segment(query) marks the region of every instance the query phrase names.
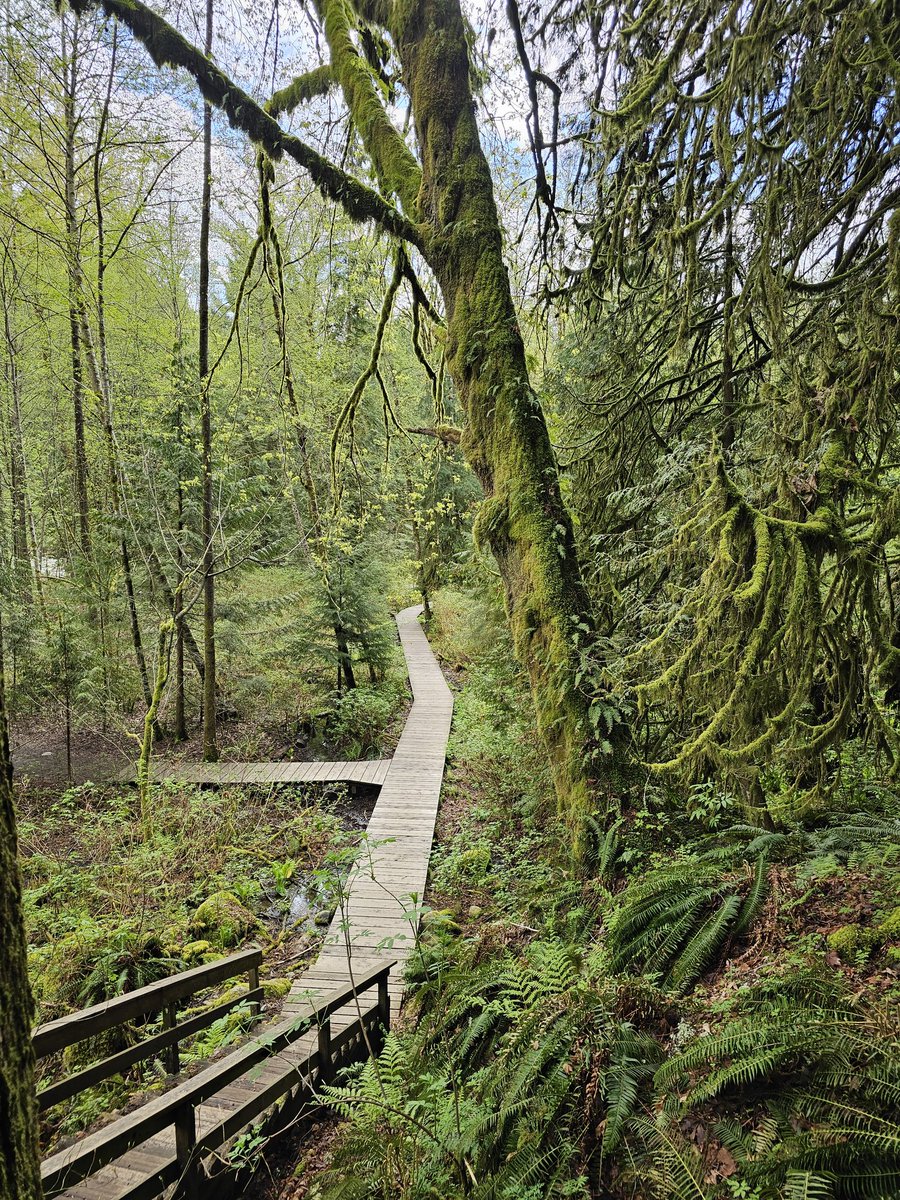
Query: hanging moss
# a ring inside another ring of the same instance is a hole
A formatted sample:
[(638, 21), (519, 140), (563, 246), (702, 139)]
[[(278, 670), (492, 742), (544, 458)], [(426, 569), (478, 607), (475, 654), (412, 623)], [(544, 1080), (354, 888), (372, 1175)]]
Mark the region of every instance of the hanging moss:
[(303, 104), (316, 97), (326, 95), (337, 82), (330, 64), (325, 64), (294, 78), (290, 84), (274, 93), (265, 106), (265, 111), (275, 118), (292, 112)]
[(391, 121), (378, 94), (375, 77), (366, 61), (357, 50), (352, 37), (351, 6), (344, 0), (316, 0), (316, 7), (321, 19), (331, 54), (334, 73), (339, 81), (354, 124), (373, 163), (384, 194), (398, 196), (407, 214), (414, 214), (421, 180), (420, 166)]

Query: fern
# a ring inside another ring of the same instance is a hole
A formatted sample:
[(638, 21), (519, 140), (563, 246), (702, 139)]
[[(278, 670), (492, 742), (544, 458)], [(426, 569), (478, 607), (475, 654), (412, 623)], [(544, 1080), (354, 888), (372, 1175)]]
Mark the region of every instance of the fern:
[(649, 1162), (649, 1171), (646, 1160), (638, 1160), (639, 1179), (652, 1178), (656, 1195), (665, 1200), (712, 1200), (712, 1193), (704, 1186), (702, 1164), (695, 1150), (678, 1132), (668, 1127), (665, 1117), (661, 1115), (655, 1122), (643, 1117), (634, 1119), (635, 1130), (642, 1143)]
[(784, 1200), (833, 1200), (832, 1181), (824, 1177), (815, 1175), (809, 1172), (789, 1171), (786, 1177), (784, 1196)]
[(618, 972), (635, 965), (680, 989), (686, 989), (703, 973), (728, 941), (745, 933), (758, 913), (767, 891), (767, 859), (760, 855), (746, 891), (742, 894), (743, 882), (718, 863), (689, 859), (657, 869), (626, 890), (618, 910), (611, 917), (607, 932), (610, 968)]
[(658, 1045), (650, 1036), (637, 1034), (630, 1023), (623, 1023), (618, 1026), (613, 1039), (604, 1087), (607, 1112), (602, 1141), (602, 1152), (607, 1155), (618, 1146), (627, 1122), (635, 1110), (640, 1082), (653, 1074), (654, 1062), (662, 1054)]

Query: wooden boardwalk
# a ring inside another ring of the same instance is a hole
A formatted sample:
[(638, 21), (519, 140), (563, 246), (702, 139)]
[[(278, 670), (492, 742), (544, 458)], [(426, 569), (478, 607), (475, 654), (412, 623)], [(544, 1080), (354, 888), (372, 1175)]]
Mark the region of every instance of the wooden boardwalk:
[[(152, 778), (157, 781), (169, 780), (193, 784), (228, 785), (241, 785), (351, 782), (379, 786), (384, 783), (391, 760), (367, 760), (328, 762), (230, 762), (198, 763), (155, 760), (152, 765)], [(120, 782), (134, 782), (135, 770), (133, 764), (120, 775)]]
[(453, 706), (452, 694), (417, 618), (421, 607), (405, 609), (396, 618), (414, 701), (367, 829), (366, 841), (348, 881), (346, 899), (336, 911), (317, 963), (292, 987), (287, 1005), (304, 1004), (308, 992), (340, 985), (387, 956), (399, 959), (389, 981), (393, 1015), (401, 1002), (403, 966), (412, 949), (424, 892), (442, 781)]
[[(453, 698), (418, 620), (420, 607), (399, 612), (396, 619), (415, 699), (395, 754), (388, 767), (360, 855), (347, 883), (347, 897), (335, 914), (317, 963), (292, 986), (278, 1024), (265, 1025), (249, 1043), (177, 1087), (204, 1099), (194, 1107), (198, 1142), (228, 1121), (234, 1134), (272, 1107), (269, 1095), (283, 1094), (285, 1078), (299, 1089), (315, 1058), (318, 1034), (314, 1031), (271, 1054), (224, 1087), (207, 1094), (203, 1078), (239, 1066), (261, 1041), (271, 1039), (332, 994), (353, 985), (387, 959), (399, 959), (389, 976), (388, 987), (392, 1019), (401, 1003), (403, 964), (413, 950), (418, 911), (423, 896), (442, 781), (453, 703)], [(75, 1200), (140, 1200), (161, 1194), (172, 1175), (176, 1155), (174, 1130), (167, 1128), (127, 1150), (118, 1160), (68, 1189), (58, 1183), (48, 1191)], [(100, 1145), (118, 1125), (138, 1119), (145, 1106), (43, 1162), (44, 1179), (64, 1181), (67, 1163), (89, 1150), (92, 1139)], [(358, 1000), (339, 1009), (330, 1018), (330, 1037), (350, 1036), (360, 1042), (359, 1019), (368, 1006)], [(163, 1104), (170, 1092), (149, 1104)], [(371, 1013), (365, 1018), (373, 1029)]]

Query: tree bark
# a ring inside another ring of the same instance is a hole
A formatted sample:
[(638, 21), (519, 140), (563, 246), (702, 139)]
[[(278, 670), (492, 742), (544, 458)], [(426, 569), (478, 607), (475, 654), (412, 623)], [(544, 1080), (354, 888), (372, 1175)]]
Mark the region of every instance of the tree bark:
[[(211, 403), (209, 383), (209, 243), (211, 204), (211, 173), (212, 107), (208, 101), (203, 102), (203, 186), (202, 190), (199, 263), (199, 365), (201, 408), (202, 474), (202, 520), (204, 641), (203, 761), (209, 762), (218, 760), (216, 730), (215, 597)], [(213, 28), (213, 2), (206, 0), (205, 52), (208, 59), (211, 53)]]
[(73, 18), (73, 33), (71, 45), (67, 52), (66, 19), (62, 23), (64, 90), (64, 168), (66, 247), (69, 292), (68, 296), (74, 437), (74, 484), (80, 546), (83, 554), (88, 557), (91, 552), (90, 518), (88, 496), (88, 465), (86, 445), (84, 407), (85, 396), (83, 363), (80, 237), (76, 198), (76, 119), (75, 106), (78, 81), (78, 15)]
[[(29, 601), (32, 571), (37, 569), (37, 562), (33, 563), (29, 545), (29, 512), (26, 461), (22, 434), (19, 366), (20, 340), (13, 330), (12, 303), (4, 269), (0, 282), (0, 298), (3, 306), (4, 336), (6, 352), (5, 373), (9, 391), (9, 406), (8, 415), (10, 444), (9, 448), (13, 565), (14, 576), (24, 599)], [(7, 262), (12, 260), (7, 252)]]
[(6, 1200), (39, 1200), (42, 1196), (38, 1142), (37, 1106), (35, 1096), (35, 1063), (31, 1040), (31, 1025), (34, 1010), (27, 972), (26, 943), (18, 862), (11, 763), (5, 705), (2, 654), (2, 632), (0, 628), (0, 982), (0, 1160), (0, 1195)]

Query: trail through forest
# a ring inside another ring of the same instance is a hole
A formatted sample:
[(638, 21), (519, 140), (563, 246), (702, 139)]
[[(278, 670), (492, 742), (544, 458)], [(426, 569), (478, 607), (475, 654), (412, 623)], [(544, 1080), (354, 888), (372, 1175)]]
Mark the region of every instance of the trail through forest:
[[(9, 0), (0, 7), (0, 1200), (41, 1200), (40, 1162), (62, 1154), (82, 1168), (108, 1128), (118, 1156), (147, 1138), (129, 1104), (178, 1133), (156, 1183), (187, 1195), (207, 1187), (188, 1115), (231, 1087), (215, 1137), (237, 1186), (250, 1196), (277, 1157), (257, 1119), (306, 1072), (335, 1129), (319, 1154), (296, 1127), (277, 1155), (280, 1187), (343, 1200), (897, 1200), (900, 1179), (900, 9), (894, 0), (622, 0)], [(239, 1101), (260, 1025), (301, 1009), (314, 982), (316, 1038), (284, 1026), (253, 1115)], [(346, 1014), (350, 966), (367, 980), (362, 1011)], [(318, 985), (344, 987), (330, 1016)], [(92, 1035), (66, 1042), (86, 1010)]]

